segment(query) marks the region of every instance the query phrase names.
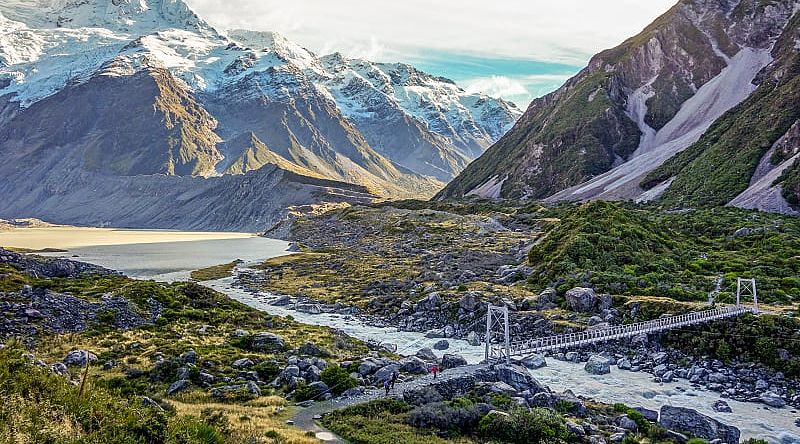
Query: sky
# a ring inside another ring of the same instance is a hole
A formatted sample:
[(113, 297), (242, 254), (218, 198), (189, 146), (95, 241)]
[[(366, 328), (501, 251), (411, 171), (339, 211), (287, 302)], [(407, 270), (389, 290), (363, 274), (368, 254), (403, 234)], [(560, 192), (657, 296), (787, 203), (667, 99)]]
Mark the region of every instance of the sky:
[(338, 51), (349, 57), (370, 59), (374, 61), (411, 63), (429, 73), (450, 78), (469, 91), (480, 92), (512, 101), (524, 109), (532, 99), (554, 90), (583, 67), (593, 54), (616, 45), (637, 33), (677, 1), (669, 0), (370, 0), (186, 0), (203, 18), (222, 29), (244, 28), (253, 30), (276, 31), (320, 55)]

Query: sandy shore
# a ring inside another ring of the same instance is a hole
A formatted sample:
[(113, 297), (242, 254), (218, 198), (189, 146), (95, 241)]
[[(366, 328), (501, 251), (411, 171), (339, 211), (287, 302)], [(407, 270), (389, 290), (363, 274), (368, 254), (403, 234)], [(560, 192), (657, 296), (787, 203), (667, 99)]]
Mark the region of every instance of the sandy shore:
[(39, 250), (47, 248), (62, 249), (69, 249), (93, 246), (100, 246), (200, 241), (205, 240), (222, 240), (250, 238), (256, 235), (251, 233), (209, 232), (188, 232), (165, 230), (133, 230), (106, 228), (63, 227), (49, 227), (45, 228), (19, 228), (0, 231), (0, 246), (6, 247), (23, 248)]

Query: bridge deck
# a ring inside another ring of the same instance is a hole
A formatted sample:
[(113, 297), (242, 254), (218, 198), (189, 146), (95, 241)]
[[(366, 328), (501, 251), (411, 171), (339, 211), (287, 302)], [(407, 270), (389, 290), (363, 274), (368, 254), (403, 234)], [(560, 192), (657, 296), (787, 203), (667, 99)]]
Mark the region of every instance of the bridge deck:
[(605, 329), (592, 330), (519, 341), (510, 342), (507, 351), (504, 344), (497, 344), (492, 346), (490, 360), (497, 360), (506, 359), (506, 353), (510, 357), (524, 357), (541, 352), (560, 350), (606, 341), (631, 337), (644, 333), (652, 333), (739, 316), (756, 310), (743, 306), (732, 306), (710, 310), (690, 313), (631, 324), (615, 326)]

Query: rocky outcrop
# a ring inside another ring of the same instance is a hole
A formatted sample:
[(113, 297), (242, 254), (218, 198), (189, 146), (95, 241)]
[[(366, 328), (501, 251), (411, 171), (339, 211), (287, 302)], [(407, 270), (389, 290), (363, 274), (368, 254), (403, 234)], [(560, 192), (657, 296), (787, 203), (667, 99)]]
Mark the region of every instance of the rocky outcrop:
[(612, 296), (605, 294), (597, 295), (593, 289), (589, 288), (576, 287), (567, 291), (565, 297), (568, 305), (572, 310), (585, 313), (598, 313), (610, 309), (612, 302)]
[(660, 411), (660, 415), (659, 424), (668, 429), (689, 435), (705, 439), (710, 441), (718, 439), (727, 444), (739, 444), (740, 432), (736, 427), (726, 425), (707, 416), (701, 414), (694, 410), (680, 407), (663, 406)]

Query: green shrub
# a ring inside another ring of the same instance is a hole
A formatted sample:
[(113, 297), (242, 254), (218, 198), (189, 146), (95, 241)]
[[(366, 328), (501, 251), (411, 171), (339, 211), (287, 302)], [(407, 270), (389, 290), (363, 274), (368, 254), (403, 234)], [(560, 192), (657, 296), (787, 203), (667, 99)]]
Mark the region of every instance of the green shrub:
[(433, 429), (449, 435), (470, 434), (476, 430), (482, 414), (476, 404), (464, 407), (459, 407), (440, 402), (424, 405), (417, 408), (410, 413), (408, 420), (409, 424), (419, 429)]
[(347, 370), (339, 366), (331, 365), (321, 372), (320, 377), (321, 381), (327, 385), (334, 394), (338, 395), (351, 388), (358, 386), (358, 381), (351, 377)]
[(508, 416), (497, 414), (490, 414), (481, 419), (479, 427), (481, 435), (486, 438), (506, 443), (531, 444), (552, 444), (566, 441), (570, 436), (562, 418), (551, 409), (535, 408), (530, 411), (519, 409), (512, 411)]

